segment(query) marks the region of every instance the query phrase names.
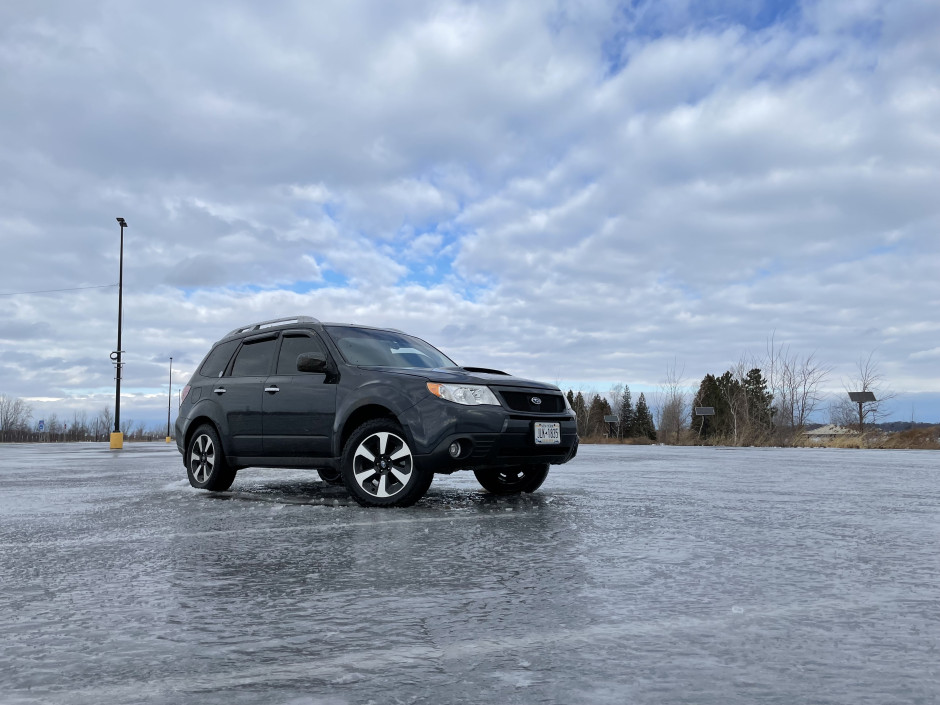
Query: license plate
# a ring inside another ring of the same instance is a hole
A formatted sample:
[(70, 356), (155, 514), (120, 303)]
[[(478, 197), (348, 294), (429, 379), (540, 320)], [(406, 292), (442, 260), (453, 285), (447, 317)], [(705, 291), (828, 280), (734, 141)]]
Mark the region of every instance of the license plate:
[(544, 422), (535, 422), (534, 427), (534, 436), (536, 445), (551, 444), (560, 444), (561, 440), (560, 427), (560, 423)]

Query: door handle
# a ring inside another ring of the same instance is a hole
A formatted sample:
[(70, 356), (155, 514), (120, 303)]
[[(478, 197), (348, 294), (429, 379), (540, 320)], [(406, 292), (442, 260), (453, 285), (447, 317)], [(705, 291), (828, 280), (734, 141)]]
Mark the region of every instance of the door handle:
[(276, 393), (280, 391), (278, 386), (272, 386), (270, 387), (266, 387), (263, 391), (270, 393)]
[(215, 394), (221, 395), (225, 393), (226, 393), (226, 389), (221, 387), (213, 390)]

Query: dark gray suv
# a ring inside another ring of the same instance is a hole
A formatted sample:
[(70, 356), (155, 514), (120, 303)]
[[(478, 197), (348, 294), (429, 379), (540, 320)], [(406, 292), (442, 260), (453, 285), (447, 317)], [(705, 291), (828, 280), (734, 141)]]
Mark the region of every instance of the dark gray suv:
[(175, 435), (192, 486), (217, 491), (229, 489), (239, 469), (251, 466), (317, 469), (324, 482), (342, 485), (363, 506), (408, 506), (425, 494), (435, 474), (471, 469), (484, 488), (499, 495), (533, 491), (543, 484), (551, 464), (565, 463), (576, 455), (578, 442), (575, 416), (560, 390), (552, 385), (517, 378), (497, 370), (459, 366), (426, 342), (396, 330), (326, 323), (302, 316), (255, 323), (232, 331), (213, 346), (183, 391)]

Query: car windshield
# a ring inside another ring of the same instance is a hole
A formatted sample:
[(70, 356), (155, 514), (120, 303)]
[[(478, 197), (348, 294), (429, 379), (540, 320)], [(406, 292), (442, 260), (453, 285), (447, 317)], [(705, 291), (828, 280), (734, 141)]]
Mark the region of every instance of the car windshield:
[(328, 326), (326, 329), (349, 364), (361, 366), (378, 366), (404, 368), (433, 368), (454, 367), (457, 365), (442, 353), (422, 340), (393, 331), (367, 329), (342, 326)]

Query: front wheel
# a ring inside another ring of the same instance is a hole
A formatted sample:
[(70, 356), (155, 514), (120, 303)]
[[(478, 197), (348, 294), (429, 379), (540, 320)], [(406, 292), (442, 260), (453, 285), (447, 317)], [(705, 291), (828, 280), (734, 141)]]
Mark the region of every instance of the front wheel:
[(341, 461), (341, 475), (347, 490), (361, 506), (410, 506), (425, 494), (433, 478), (433, 473), (419, 467), (416, 463), (402, 428), (391, 419), (375, 419), (361, 425), (349, 438), (345, 445)]
[(538, 489), (543, 483), (549, 471), (549, 464), (531, 464), (497, 469), (488, 469), (474, 470), (474, 474), (483, 488), (494, 494), (501, 495), (519, 494), (523, 492), (530, 493)]
[(187, 475), (190, 483), (193, 487), (214, 491), (224, 491), (230, 488), (236, 476), (236, 470), (227, 464), (217, 432), (211, 425), (205, 424), (198, 428), (192, 436), (187, 447), (186, 460)]

